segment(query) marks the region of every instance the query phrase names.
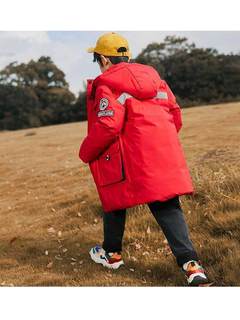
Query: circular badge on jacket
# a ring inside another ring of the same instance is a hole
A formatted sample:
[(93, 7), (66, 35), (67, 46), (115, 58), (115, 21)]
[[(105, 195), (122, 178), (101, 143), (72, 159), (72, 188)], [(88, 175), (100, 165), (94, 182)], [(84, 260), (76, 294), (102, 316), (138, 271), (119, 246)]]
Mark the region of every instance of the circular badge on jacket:
[(108, 107), (109, 103), (109, 102), (107, 98), (101, 98), (100, 102), (99, 107), (100, 110), (104, 110)]

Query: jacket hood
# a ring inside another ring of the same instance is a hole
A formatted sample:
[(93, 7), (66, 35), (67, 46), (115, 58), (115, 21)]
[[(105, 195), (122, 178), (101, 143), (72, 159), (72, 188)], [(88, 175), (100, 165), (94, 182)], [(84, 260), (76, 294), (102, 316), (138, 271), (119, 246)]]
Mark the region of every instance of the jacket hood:
[(93, 82), (93, 89), (100, 85), (104, 85), (108, 86), (111, 90), (116, 91), (129, 93), (129, 94), (138, 99), (150, 99), (156, 96), (159, 88), (162, 81), (159, 75), (156, 70), (152, 67), (147, 65), (136, 63), (132, 63), (122, 62), (115, 65), (113, 65), (106, 71), (102, 74), (97, 77)]

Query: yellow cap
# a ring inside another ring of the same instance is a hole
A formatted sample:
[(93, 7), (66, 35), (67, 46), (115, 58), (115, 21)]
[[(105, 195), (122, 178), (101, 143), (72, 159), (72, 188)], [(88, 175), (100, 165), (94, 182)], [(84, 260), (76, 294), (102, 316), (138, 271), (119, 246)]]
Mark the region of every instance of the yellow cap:
[[(129, 49), (128, 41), (125, 38), (118, 34), (114, 32), (110, 32), (104, 34), (98, 38), (97, 42), (95, 47), (91, 47), (86, 50), (90, 53), (97, 52), (95, 53), (101, 54), (107, 56), (127, 56), (131, 59), (131, 53)], [(126, 48), (126, 51), (124, 51), (124, 48)]]

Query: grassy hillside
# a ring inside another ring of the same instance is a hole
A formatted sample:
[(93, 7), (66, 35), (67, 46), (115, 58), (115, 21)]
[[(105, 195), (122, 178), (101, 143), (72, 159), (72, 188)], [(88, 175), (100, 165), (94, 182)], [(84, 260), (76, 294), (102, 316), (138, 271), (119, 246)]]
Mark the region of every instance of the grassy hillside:
[[(95, 264), (90, 260), (88, 252), (92, 245), (102, 242), (101, 205), (88, 166), (78, 160), (79, 145), (86, 133), (86, 123), (70, 124), (0, 133), (0, 278), (0, 285), (5, 286), (90, 286), (178, 286), (185, 285), (184, 275), (180, 273), (162, 233), (145, 205), (129, 208), (124, 243), (124, 252), (125, 266), (116, 271), (111, 271)], [(240, 134), (240, 103), (227, 104), (183, 109), (183, 119), (184, 123), (180, 136), (196, 189), (194, 197), (182, 196), (181, 201), (195, 246), (211, 278), (219, 286), (240, 285), (240, 175), (239, 168), (240, 150), (239, 146)]]

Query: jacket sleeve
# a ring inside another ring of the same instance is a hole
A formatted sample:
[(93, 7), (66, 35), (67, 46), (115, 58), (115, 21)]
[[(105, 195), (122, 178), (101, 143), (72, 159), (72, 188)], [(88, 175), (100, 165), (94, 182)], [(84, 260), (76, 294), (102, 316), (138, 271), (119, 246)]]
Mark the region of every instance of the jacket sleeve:
[(182, 120), (181, 109), (177, 102), (176, 103), (176, 98), (175, 96), (166, 82), (166, 87), (169, 100), (170, 104), (170, 112), (172, 113), (175, 125), (177, 132), (179, 132), (182, 127)]
[(83, 141), (80, 147), (79, 154), (80, 159), (84, 162), (88, 163), (98, 158), (99, 155), (112, 144), (117, 137), (121, 130), (124, 122), (125, 110), (124, 106), (119, 103), (114, 97), (110, 89), (106, 86), (101, 86), (97, 87), (95, 98), (96, 112), (97, 120), (91, 127), (88, 134)]

